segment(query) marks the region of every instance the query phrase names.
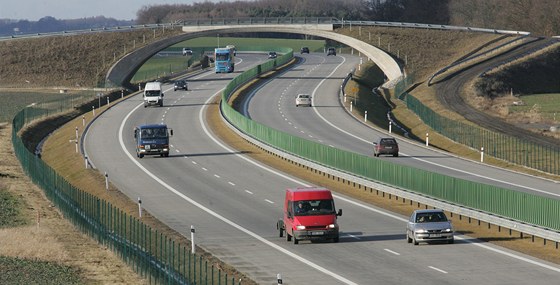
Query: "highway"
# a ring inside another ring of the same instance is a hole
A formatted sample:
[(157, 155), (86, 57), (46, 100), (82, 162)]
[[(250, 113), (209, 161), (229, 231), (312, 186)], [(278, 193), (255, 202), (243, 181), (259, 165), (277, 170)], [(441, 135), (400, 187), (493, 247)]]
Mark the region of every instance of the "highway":
[[(135, 96), (113, 107), (98, 118), (87, 133), (84, 146), (89, 157), (100, 172), (107, 172), (112, 183), (133, 200), (141, 197), (144, 208), (161, 221), (188, 237), (191, 224), (196, 228), (196, 243), (225, 262), (246, 273), (260, 284), (276, 284), (276, 273), (281, 273), (285, 284), (417, 284), (422, 283), (445, 284), (554, 284), (560, 276), (560, 267), (552, 264), (474, 240), (465, 236), (457, 236), (455, 245), (437, 244), (413, 246), (406, 243), (404, 232), (406, 218), (337, 194), (335, 198), (336, 207), (344, 210), (340, 218), (341, 236), (339, 243), (318, 243), (302, 242), (296, 246), (279, 237), (275, 225), (281, 214), (284, 188), (309, 184), (264, 166), (224, 144), (211, 132), (204, 119), (207, 106), (235, 74), (217, 74), (207, 72), (188, 78), (190, 91), (173, 91), (172, 85), (166, 85), (164, 107), (143, 108), (141, 96)], [(313, 53), (305, 56), (300, 63), (259, 89), (246, 108), (251, 117), (266, 124), (338, 147), (368, 153), (375, 131), (364, 127), (344, 113), (335, 94), (342, 79), (360, 59), (348, 55), (331, 57)], [(171, 153), (168, 158), (154, 157), (136, 158), (132, 130), (137, 124), (165, 122), (173, 131)], [(435, 153), (413, 144), (409, 145), (402, 141), (403, 158), (388, 158), (406, 164), (420, 165), (425, 160), (441, 164), (454, 158), (441, 153)], [(243, 70), (265, 60), (265, 56), (241, 55), (235, 71)], [(303, 92), (313, 93), (314, 108), (295, 107), (293, 96)], [(471, 171), (472, 163), (457, 159), (453, 167)], [(325, 123), (324, 117), (328, 120), (347, 134)]]
[[(332, 57), (310, 57), (303, 57), (307, 64), (318, 66), (309, 71), (297, 70), (279, 76), (254, 92), (250, 102), (246, 104), (243, 113), (260, 123), (282, 131), (327, 145), (373, 157), (372, 141), (380, 137), (393, 136), (386, 130), (374, 129), (349, 116), (348, 112), (342, 107), (338, 89), (345, 75), (359, 63), (355, 59), (342, 56)], [(477, 162), (465, 160), (431, 148), (426, 148), (424, 144), (399, 137), (400, 157), (381, 156), (379, 159), (459, 178), (548, 197), (555, 199), (560, 199), (560, 186), (558, 181), (549, 180), (501, 169)], [(314, 103), (312, 108), (295, 106), (294, 96), (299, 93), (311, 93)], [(331, 75), (336, 66), (344, 72)], [(338, 80), (324, 80), (328, 75)], [(271, 93), (280, 93), (280, 96), (270, 96)], [(350, 64), (344, 61), (353, 61)]]

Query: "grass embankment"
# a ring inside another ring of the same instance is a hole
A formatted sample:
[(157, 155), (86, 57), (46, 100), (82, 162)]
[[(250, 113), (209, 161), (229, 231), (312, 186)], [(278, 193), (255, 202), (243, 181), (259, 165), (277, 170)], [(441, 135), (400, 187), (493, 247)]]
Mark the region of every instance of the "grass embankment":
[(42, 89), (57, 88), (76, 89), (97, 87), (102, 84), (109, 69), (119, 58), (133, 50), (154, 42), (182, 32), (181, 27), (177, 26), (173, 29), (147, 29), (123, 32), (105, 32), (67, 36), (56, 36), (0, 41), (0, 75), (0, 86), (4, 88), (38, 88)]
[[(84, 160), (80, 153), (75, 152), (73, 146), (69, 145), (69, 138), (74, 138), (77, 126), (80, 138), (83, 132), (82, 121), (88, 124), (93, 118), (93, 113), (89, 112), (80, 116), (65, 124), (54, 132), (45, 142), (43, 148), (42, 160), (54, 169), (61, 176), (66, 178), (72, 185), (81, 190), (111, 203), (111, 205), (126, 213), (130, 216), (139, 219), (137, 202), (131, 200), (110, 183), (108, 192), (105, 186), (105, 179), (102, 173), (90, 168), (86, 169)], [(179, 243), (190, 249), (190, 241), (184, 236), (164, 224), (149, 214), (149, 212), (144, 211), (141, 220), (145, 224), (178, 243)], [(236, 280), (241, 280), (243, 284), (254, 284), (254, 282), (235, 269), (215, 258), (209, 253), (204, 252), (201, 248), (197, 248), (197, 255), (202, 256), (216, 267), (218, 267), (229, 276), (236, 276)], [(98, 116), (107, 109), (107, 105), (95, 111)], [(133, 281), (128, 284), (135, 284)]]
[[(407, 216), (416, 209), (423, 209), (428, 206), (419, 203), (383, 193), (375, 189), (365, 188), (352, 183), (339, 181), (334, 177), (329, 178), (325, 175), (308, 168), (295, 164), (275, 156), (249, 143), (235, 134), (225, 125), (220, 117), (217, 105), (212, 105), (209, 109), (207, 120), (210, 124), (213, 131), (224, 141), (240, 153), (244, 153), (272, 167), (311, 183), (315, 185), (322, 186), (384, 209)], [(544, 240), (535, 237), (533, 241), (531, 236), (523, 235), (516, 231), (511, 231), (477, 220), (459, 216), (448, 213), (457, 232), (533, 256), (552, 262), (560, 264), (560, 257), (559, 252), (554, 243), (550, 242), (544, 244)], [(369, 104), (388, 106), (382, 97), (368, 96), (372, 89), (366, 83), (358, 92), (362, 92), (369, 98), (373, 98)], [(365, 74), (359, 74), (353, 82), (370, 83), (380, 79), (369, 77)], [(373, 76), (378, 72), (376, 67), (361, 69)], [(374, 121), (383, 121), (386, 117), (378, 114), (370, 119)], [(403, 234), (403, 246), (407, 244)], [(349, 83), (347, 90), (354, 88)], [(379, 109), (386, 110), (385, 106)], [(368, 111), (368, 122), (370, 117)]]
[(112, 253), (82, 234), (60, 215), (56, 208), (52, 206), (39, 188), (30, 181), (23, 172), (13, 150), (11, 142), (11, 126), (7, 124), (0, 124), (0, 153), (2, 157), (0, 164), (0, 264), (1, 271), (0, 283), (5, 284), (143, 284), (141, 280)]
[[(533, 241), (526, 235), (521, 238), (521, 233), (500, 228), (494, 225), (455, 215), (452, 219), (455, 227), (458, 232), (517, 251), (559, 264), (560, 260), (559, 250), (553, 242), (546, 243), (543, 239), (537, 238)], [(357, 106), (369, 106), (368, 119), (367, 123), (373, 126), (387, 130), (387, 121), (386, 112), (389, 105), (383, 96), (372, 94), (371, 90), (379, 79), (379, 70), (374, 64), (368, 64), (355, 74), (355, 80), (349, 81), (346, 88), (346, 92), (355, 93), (361, 103)], [(413, 137), (421, 137), (428, 132), (430, 133), (430, 144), (435, 147), (475, 160), (480, 157), (478, 152), (452, 141), (432, 131), (414, 114), (410, 111), (397, 100), (392, 100), (396, 107), (392, 112), (407, 132)], [(336, 191), (356, 197), (364, 201), (370, 202), (375, 205), (403, 215), (409, 215), (413, 210), (426, 207), (419, 204), (383, 194), (371, 195), (367, 189), (358, 189), (346, 185), (342, 187), (327, 185)], [(528, 172), (534, 174), (538, 173), (518, 166), (507, 164), (500, 160), (490, 158), (486, 158), (484, 162), (502, 167), (506, 166), (515, 170)], [(363, 108), (353, 108), (353, 115), (359, 118), (364, 118)], [(402, 135), (398, 130), (393, 127), (394, 133)], [(318, 180), (314, 183), (324, 183), (324, 181)], [(349, 101), (344, 106), (349, 109)], [(388, 98), (392, 95), (387, 94)]]

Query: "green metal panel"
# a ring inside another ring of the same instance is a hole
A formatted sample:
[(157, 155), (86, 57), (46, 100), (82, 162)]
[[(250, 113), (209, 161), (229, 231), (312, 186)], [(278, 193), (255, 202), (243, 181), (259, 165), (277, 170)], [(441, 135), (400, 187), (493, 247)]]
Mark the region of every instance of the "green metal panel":
[[(560, 210), (560, 201), (539, 196), (514, 191), (490, 185), (483, 184), (446, 176), (440, 174), (404, 166), (358, 154), (330, 147), (276, 130), (260, 124), (245, 117), (236, 111), (228, 104), (224, 104), (240, 82), (233, 80), (224, 91), (222, 100), (221, 109), (227, 120), (246, 134), (263, 142), (292, 154), (341, 171), (354, 174), (360, 177), (429, 196), (455, 204), (477, 209), (494, 214), (524, 222), (553, 229), (560, 230), (560, 220), (556, 219)], [(484, 132), (473, 126), (460, 124), (443, 118), (427, 108), (417, 107), (422, 106), (420, 102), (407, 94), (406, 99), (410, 99), (409, 108), (417, 108), (421, 118), (439, 132), (447, 132), (453, 137), (464, 141), (478, 147), (482, 141), (504, 140), (494, 133)], [(253, 74), (254, 69), (248, 71), (247, 74)], [(260, 72), (265, 72), (265, 68), (261, 68)]]
[(423, 104), (417, 99), (410, 94), (402, 93), (406, 95), (403, 96), (408, 108), (419, 116), (421, 120), (429, 126), (435, 131), (457, 142), (478, 150), (483, 146), (486, 154), (506, 161), (558, 175), (560, 174), (560, 165), (558, 158), (560, 155), (560, 147), (547, 147), (532, 143), (526, 140), (521, 139), (503, 134), (490, 131), (479, 127), (464, 123), (455, 121), (438, 114)]

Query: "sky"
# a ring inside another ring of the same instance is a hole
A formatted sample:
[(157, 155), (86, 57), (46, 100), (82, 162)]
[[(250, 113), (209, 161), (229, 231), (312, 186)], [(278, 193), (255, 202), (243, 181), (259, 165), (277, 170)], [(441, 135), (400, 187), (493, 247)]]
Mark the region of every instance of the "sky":
[[(0, 19), (8, 19), (36, 21), (43, 17), (50, 16), (59, 19), (75, 19), (102, 16), (119, 20), (132, 20), (136, 19), (136, 12), (144, 6), (168, 4), (190, 4), (204, 2), (208, 0), (0, 0)], [(212, 0), (209, 2), (220, 2), (217, 0)]]

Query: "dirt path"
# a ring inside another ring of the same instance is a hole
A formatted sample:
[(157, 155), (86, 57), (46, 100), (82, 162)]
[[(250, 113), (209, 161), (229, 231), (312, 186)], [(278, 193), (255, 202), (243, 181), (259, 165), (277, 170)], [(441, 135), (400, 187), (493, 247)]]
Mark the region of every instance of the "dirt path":
[(545, 39), (540, 39), (503, 54), (480, 63), (465, 70), (459, 72), (436, 84), (437, 96), (440, 102), (448, 109), (452, 110), (477, 125), (496, 132), (523, 139), (543, 146), (552, 147), (558, 147), (560, 141), (552, 137), (542, 136), (528, 130), (521, 128), (509, 123), (502, 119), (477, 109), (465, 102), (464, 98), (467, 85), (474, 79), (487, 69), (498, 65), (502, 62), (506, 62), (512, 58), (519, 58), (524, 54), (531, 50), (538, 48), (545, 43)]

